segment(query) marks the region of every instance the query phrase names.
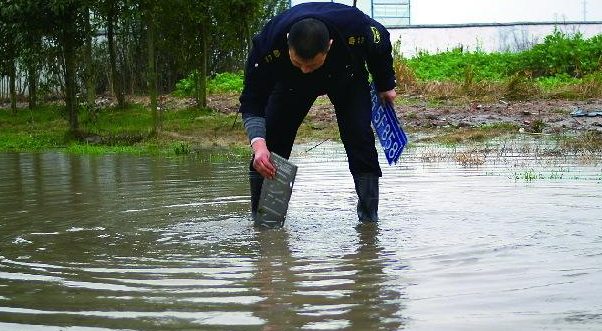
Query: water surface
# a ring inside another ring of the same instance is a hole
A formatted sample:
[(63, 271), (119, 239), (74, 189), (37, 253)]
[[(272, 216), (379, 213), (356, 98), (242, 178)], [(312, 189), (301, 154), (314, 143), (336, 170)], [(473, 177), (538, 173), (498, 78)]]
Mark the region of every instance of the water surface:
[(344, 330), (507, 330), (512, 329), (597, 330), (602, 323), (602, 206), (602, 171), (595, 156), (584, 163), (577, 157), (542, 157), (531, 147), (519, 153), (507, 150), (488, 155), (470, 152), (485, 163), (461, 164), (458, 151), (426, 146), (405, 151), (400, 164), (390, 167), (383, 163), (379, 225), (358, 226), (354, 209), (356, 197), (341, 144), (327, 143), (306, 153), (307, 146), (298, 147), (291, 160), (300, 166), (285, 228), (260, 232), (250, 227), (246, 161), (208, 162), (192, 158), (170, 159), (116, 155), (97, 157), (47, 153), (0, 153), (0, 330)]

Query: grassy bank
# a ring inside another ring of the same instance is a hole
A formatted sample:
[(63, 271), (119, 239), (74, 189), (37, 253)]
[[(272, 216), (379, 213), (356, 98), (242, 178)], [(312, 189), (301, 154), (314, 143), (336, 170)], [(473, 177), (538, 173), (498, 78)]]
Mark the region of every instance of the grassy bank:
[[(225, 114), (206, 109), (191, 107), (167, 111), (164, 115), (163, 129), (158, 135), (151, 134), (152, 121), (151, 112), (141, 105), (134, 104), (125, 109), (107, 108), (99, 110), (93, 115), (86, 113), (81, 115), (81, 131), (76, 135), (68, 134), (68, 124), (64, 114), (64, 107), (56, 105), (48, 105), (34, 110), (20, 109), (15, 116), (6, 109), (0, 109), (0, 151), (41, 151), (54, 150), (77, 154), (100, 155), (110, 153), (125, 153), (139, 155), (152, 155), (171, 156), (195, 154), (212, 156), (217, 159), (230, 158), (248, 158), (251, 153), (238, 114)], [(500, 122), (470, 127), (455, 127), (449, 126), (441, 128), (406, 126), (406, 130), (411, 137), (411, 144), (436, 144), (453, 145), (485, 143), (491, 139), (518, 134), (517, 125)], [(335, 121), (328, 121), (310, 114), (298, 131), (297, 142), (320, 142), (326, 140), (339, 141), (338, 129)], [(593, 153), (598, 154), (602, 152), (602, 134), (591, 132), (584, 132), (578, 135), (558, 136), (562, 153)]]
[(131, 104), (126, 109), (106, 108), (93, 111), (82, 111), (80, 115), (80, 132), (74, 135), (68, 133), (68, 122), (64, 113), (64, 106), (54, 105), (47, 105), (31, 110), (25, 108), (19, 109), (17, 115), (13, 115), (8, 109), (0, 109), (0, 151), (27, 151), (58, 150), (72, 153), (91, 154), (121, 153), (163, 155), (189, 154), (199, 150), (214, 150), (225, 149), (248, 155), (245, 145), (246, 139), (236, 116), (214, 113), (210, 110), (193, 107), (165, 112), (162, 130), (159, 134), (151, 135), (152, 121), (151, 112), (141, 105)]
[[(224, 154), (245, 157), (250, 155), (247, 138), (242, 127), (240, 115), (236, 113), (230, 114), (219, 113), (208, 108), (186, 107), (164, 111), (163, 116), (163, 124), (160, 133), (153, 135), (151, 129), (153, 124), (151, 112), (144, 106), (139, 104), (130, 104), (125, 110), (112, 107), (93, 110), (82, 109), (80, 113), (80, 131), (75, 134), (68, 133), (69, 124), (66, 118), (64, 106), (50, 104), (34, 109), (20, 108), (15, 116), (9, 109), (0, 109), (0, 151), (36, 151), (55, 150), (78, 154), (94, 154), (121, 153), (170, 156), (210, 151), (217, 155)], [(298, 141), (338, 139), (338, 129), (334, 123), (319, 123), (310, 115), (300, 128), (298, 134)]]

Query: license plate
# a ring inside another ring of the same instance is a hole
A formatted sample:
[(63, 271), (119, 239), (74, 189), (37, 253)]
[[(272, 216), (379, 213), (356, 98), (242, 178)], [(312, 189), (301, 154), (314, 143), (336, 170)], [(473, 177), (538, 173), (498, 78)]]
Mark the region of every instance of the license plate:
[(257, 224), (268, 227), (283, 226), (292, 192), (293, 186), (297, 171), (297, 166), (275, 153), (270, 153), (270, 160), (276, 168), (276, 174), (274, 179), (264, 179), (257, 211)]
[(404, 148), (408, 141), (407, 137), (400, 124), (396, 116), (393, 106), (388, 102), (383, 106), (375, 87), (374, 84), (371, 84), (372, 112), (372, 122), (389, 165), (391, 165), (397, 162)]

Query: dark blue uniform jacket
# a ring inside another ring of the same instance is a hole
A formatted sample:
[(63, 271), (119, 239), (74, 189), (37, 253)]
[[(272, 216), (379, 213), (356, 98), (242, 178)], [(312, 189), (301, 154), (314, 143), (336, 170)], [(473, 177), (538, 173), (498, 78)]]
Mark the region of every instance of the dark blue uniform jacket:
[[(360, 82), (367, 82), (368, 76), (366, 64), (379, 91), (387, 91), (395, 88), (395, 81), (391, 53), (392, 49), (388, 32), (383, 26), (366, 15), (357, 8), (335, 3), (305, 3), (293, 7), (281, 13), (268, 22), (260, 33), (253, 38), (253, 46), (247, 61), (244, 86), (240, 99), (241, 104), (240, 111), (258, 116), (264, 116), (264, 110), (269, 96), (277, 82), (288, 88), (294, 89), (305, 84), (320, 84), (325, 91), (332, 86), (340, 86), (352, 79), (356, 79)], [(307, 17), (316, 18), (327, 25), (333, 43), (323, 66), (311, 73), (305, 74), (291, 64), (288, 51), (287, 34), (292, 24)]]

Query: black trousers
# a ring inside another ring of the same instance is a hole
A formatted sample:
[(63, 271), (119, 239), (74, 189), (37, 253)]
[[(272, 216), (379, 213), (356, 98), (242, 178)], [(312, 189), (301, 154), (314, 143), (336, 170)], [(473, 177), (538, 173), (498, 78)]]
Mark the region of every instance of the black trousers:
[(314, 102), (319, 95), (327, 94), (334, 107), (340, 134), (348, 159), (350, 171), (354, 177), (363, 174), (372, 174), (381, 177), (382, 173), (378, 161), (374, 133), (371, 126), (371, 102), (369, 86), (367, 81), (363, 79), (350, 79), (341, 84), (331, 84), (334, 86), (324, 86), (324, 82), (314, 82), (308, 81), (304, 84), (293, 87), (278, 83), (270, 96), (265, 112), (266, 126), (266, 142), (268, 149), (288, 159), (299, 127)]

